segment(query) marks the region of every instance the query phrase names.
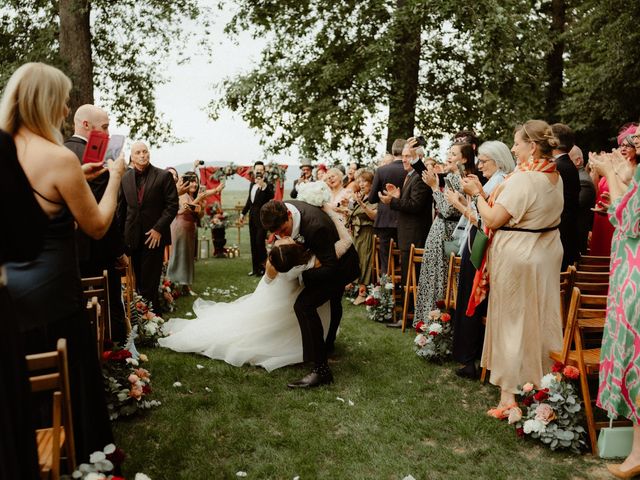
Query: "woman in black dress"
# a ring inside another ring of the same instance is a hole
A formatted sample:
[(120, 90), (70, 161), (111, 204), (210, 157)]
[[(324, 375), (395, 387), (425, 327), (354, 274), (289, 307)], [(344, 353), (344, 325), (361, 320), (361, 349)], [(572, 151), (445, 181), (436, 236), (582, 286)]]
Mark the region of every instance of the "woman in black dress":
[(36, 201), (49, 218), (43, 250), (34, 260), (26, 262), (10, 262), (5, 265), (8, 291), (14, 306), (15, 318), (21, 332), (26, 353), (55, 350), (57, 338), (67, 338), (71, 395), (77, 460), (86, 462), (90, 454), (113, 441), (106, 405), (101, 371), (98, 362), (95, 338), (84, 313), (74, 237), (75, 223), (92, 238), (100, 239), (112, 222), (121, 177), (124, 171), (123, 157), (108, 163), (110, 178), (103, 197), (98, 205), (86, 181), (105, 171), (100, 163), (81, 167), (74, 153), (63, 146), (60, 126), (69, 112), (67, 105), (72, 82), (60, 71), (42, 63), (28, 63), (16, 70), (7, 84), (0, 106), (0, 127), (12, 136), (16, 146), (18, 161), (25, 173)]

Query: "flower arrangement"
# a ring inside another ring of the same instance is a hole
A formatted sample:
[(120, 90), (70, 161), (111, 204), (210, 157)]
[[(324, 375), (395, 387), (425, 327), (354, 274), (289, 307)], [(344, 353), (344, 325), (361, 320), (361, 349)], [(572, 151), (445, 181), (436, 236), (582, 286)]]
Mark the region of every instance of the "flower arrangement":
[(232, 161), (229, 165), (216, 169), (213, 173), (209, 178), (216, 181), (223, 182), (226, 178), (234, 176), (237, 172), (237, 167)]
[[(391, 321), (392, 317), (394, 304), (392, 293), (393, 285), (390, 280), (388, 274), (381, 275), (380, 284), (372, 284), (367, 287), (368, 294), (364, 302), (369, 319), (379, 322)], [(317, 183), (325, 183), (323, 182), (314, 182)]]
[(451, 314), (437, 309), (430, 312), (424, 321), (420, 321), (415, 325), (416, 335), (414, 342), (414, 347), (417, 355), (431, 360), (441, 361), (447, 359), (452, 352), (453, 332), (451, 321)]
[(131, 304), (131, 312), (132, 334), (137, 341), (138, 345), (149, 346), (156, 346), (158, 339), (166, 336), (163, 332), (161, 328), (165, 321), (153, 312), (151, 303), (146, 301), (142, 296), (135, 294)]
[(132, 415), (139, 410), (148, 409), (160, 405), (159, 401), (145, 398), (151, 393), (151, 383), (149, 371), (140, 367), (140, 363), (148, 361), (147, 355), (141, 354), (137, 360), (129, 349), (114, 349), (103, 352), (103, 369), (107, 398), (107, 406), (110, 419), (113, 420), (119, 417)]
[(553, 450), (560, 449), (568, 449), (579, 454), (586, 446), (586, 433), (582, 423), (581, 413), (582, 407), (575, 387), (572, 381), (579, 379), (579, 370), (572, 366), (566, 366), (557, 361), (552, 368), (552, 372), (545, 375), (541, 380), (540, 389), (536, 389), (532, 383), (527, 383), (522, 386), (519, 393), (523, 397), (521, 402), (525, 409), (524, 413), (518, 408), (513, 409), (509, 417), (509, 424), (515, 424), (517, 436), (523, 437), (527, 435), (539, 440)]
[(316, 182), (312, 182), (302, 183), (297, 185), (298, 196), (298, 200), (305, 202), (318, 207), (322, 207), (326, 203), (330, 202), (331, 194), (330, 189), (326, 183), (322, 181), (318, 181)]
[[(71, 475), (71, 479), (92, 480), (125, 480), (125, 478), (120, 476), (106, 475), (113, 470), (115, 466), (121, 465), (125, 457), (124, 452), (113, 444), (109, 444), (101, 451), (97, 451), (91, 454), (89, 459), (89, 463), (81, 463)], [(148, 476), (142, 473), (136, 473), (134, 480), (152, 480)]]
[(175, 301), (180, 295), (179, 289), (176, 284), (169, 279), (165, 277), (161, 282), (159, 292), (160, 293), (159, 298), (160, 307), (163, 312), (172, 312), (176, 309)]
[(266, 182), (274, 184), (278, 181), (281, 181), (283, 185), (286, 178), (286, 169), (274, 162), (269, 162), (265, 167), (265, 178)]

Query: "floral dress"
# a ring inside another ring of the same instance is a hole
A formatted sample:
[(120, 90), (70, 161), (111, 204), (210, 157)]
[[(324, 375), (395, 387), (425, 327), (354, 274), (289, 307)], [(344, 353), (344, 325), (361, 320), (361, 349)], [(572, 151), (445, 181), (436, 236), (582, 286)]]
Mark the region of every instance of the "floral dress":
[[(446, 286), (448, 266), (448, 259), (445, 255), (444, 242), (451, 240), (460, 217), (459, 211), (448, 202), (442, 191), (437, 189), (432, 193), (437, 215), (430, 229), (424, 247), (425, 251), (422, 263), (418, 285), (417, 304), (414, 319), (414, 325), (428, 317), (429, 312), (436, 308), (436, 302), (444, 298)], [(446, 176), (454, 188), (462, 193), (461, 180), (459, 174), (451, 173)]]
[(599, 375), (600, 381), (597, 402), (598, 406), (613, 415), (621, 415), (638, 424), (640, 420), (640, 295), (638, 291), (640, 284), (640, 169), (636, 169), (634, 178), (626, 193), (619, 199), (613, 202), (609, 209), (611, 223), (615, 226), (611, 251), (611, 273), (607, 307), (607, 317), (603, 337)]

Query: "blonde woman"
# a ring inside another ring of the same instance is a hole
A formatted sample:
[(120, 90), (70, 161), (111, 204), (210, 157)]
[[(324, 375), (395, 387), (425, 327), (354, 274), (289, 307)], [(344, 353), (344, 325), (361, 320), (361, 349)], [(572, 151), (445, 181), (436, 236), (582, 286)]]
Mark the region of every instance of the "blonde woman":
[(102, 165), (80, 166), (74, 153), (63, 146), (60, 128), (69, 111), (67, 104), (72, 83), (59, 69), (40, 63), (28, 63), (17, 69), (7, 83), (0, 105), (0, 127), (12, 136), (16, 145), (18, 160), (27, 177), (36, 200), (49, 219), (43, 252), (32, 262), (6, 263), (7, 287), (12, 298), (27, 353), (55, 350), (57, 338), (66, 338), (68, 343), (72, 409), (77, 458), (85, 462), (91, 453), (102, 448), (113, 440), (104, 397), (101, 372), (98, 363), (95, 342), (84, 314), (74, 238), (75, 224), (91, 237), (98, 239), (104, 235), (113, 219), (120, 180), (124, 171), (124, 158), (108, 162), (110, 177), (103, 198), (97, 204), (86, 180), (104, 172)]

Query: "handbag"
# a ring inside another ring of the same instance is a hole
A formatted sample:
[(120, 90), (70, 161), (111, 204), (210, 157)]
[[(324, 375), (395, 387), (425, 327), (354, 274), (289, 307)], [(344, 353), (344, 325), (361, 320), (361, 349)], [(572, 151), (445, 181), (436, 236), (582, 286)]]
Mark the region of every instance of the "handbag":
[(489, 244), (489, 239), (488, 237), (481, 228), (478, 228), (471, 248), (470, 255), (470, 260), (476, 269), (477, 271), (481, 267), (484, 256)]
[(633, 439), (633, 427), (617, 427), (613, 428), (613, 417), (610, 417), (610, 424), (608, 428), (602, 428), (599, 433), (598, 442), (598, 451), (600, 458), (624, 458), (628, 456), (631, 450)]

